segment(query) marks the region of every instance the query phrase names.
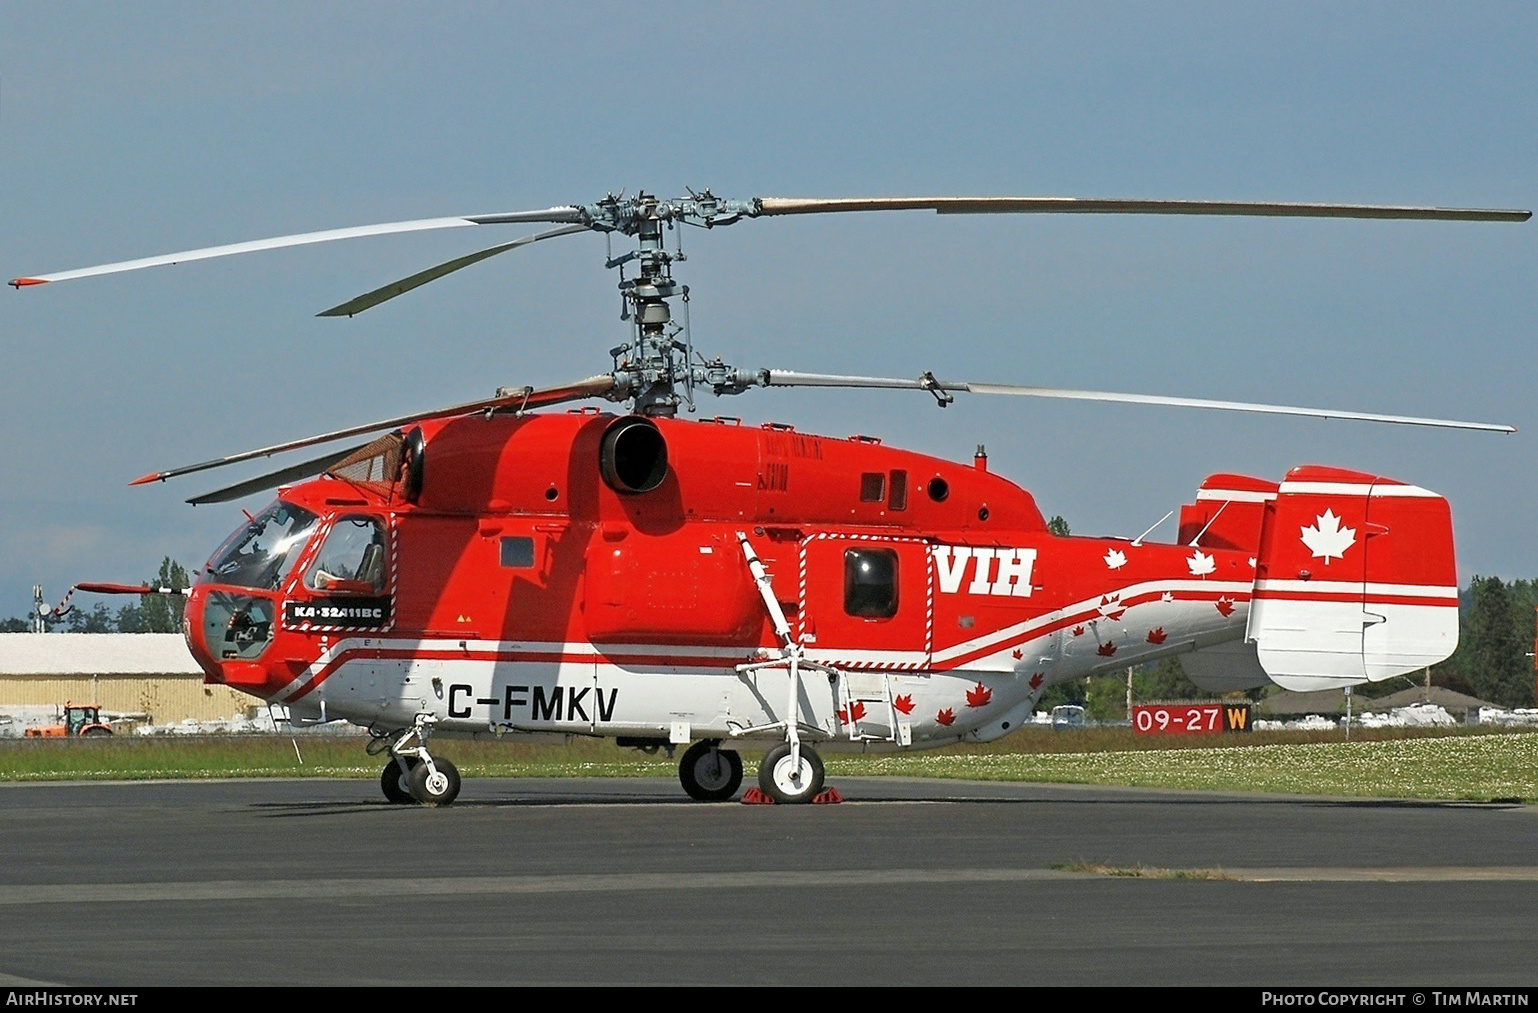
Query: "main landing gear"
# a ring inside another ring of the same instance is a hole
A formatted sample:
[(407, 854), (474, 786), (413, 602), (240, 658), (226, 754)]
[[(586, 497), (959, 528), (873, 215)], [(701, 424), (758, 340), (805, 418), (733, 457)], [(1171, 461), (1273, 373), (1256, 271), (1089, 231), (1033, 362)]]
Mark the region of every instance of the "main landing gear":
[(738, 532), (739, 542), (781, 646), (779, 658), (736, 665), (737, 673), (755, 672), (766, 669), (784, 669), (788, 676), (788, 697), (783, 721), (754, 730), (784, 729), (787, 741), (769, 750), (759, 768), (759, 790), (778, 804), (811, 803), (824, 786), (824, 766), (816, 751), (800, 740), (799, 699), (802, 668), (819, 672), (834, 680), (840, 676), (836, 669), (806, 659), (803, 645), (792, 635), (788, 622), (773, 590), (770, 577), (754, 551), (745, 533)]
[[(810, 803), (824, 788), (824, 765), (817, 753), (808, 744), (787, 742), (776, 746), (767, 753), (760, 765), (758, 775), (759, 790), (779, 804)], [(710, 802), (728, 801), (735, 796), (742, 783), (744, 770), (740, 755), (732, 750), (720, 748), (720, 740), (706, 740), (694, 744), (682, 756), (679, 766), (679, 779), (686, 793), (695, 800)]]
[(456, 767), (446, 759), (436, 759), (429, 754), (426, 743), (436, 719), (426, 714), (417, 716), (412, 728), (383, 733), (373, 732), (375, 736), (366, 749), (371, 756), (388, 751), (392, 757), (381, 774), (381, 789), (387, 800), (394, 804), (418, 804), (433, 807), (450, 805), (461, 789), (461, 779)]
[(699, 801), (715, 802), (729, 800), (735, 795), (743, 779), (743, 765), (738, 752), (719, 748), (719, 740), (708, 740), (694, 744), (684, 753), (679, 765), (679, 777), (685, 791), (690, 797)]
[(824, 765), (815, 751), (807, 745), (794, 742), (786, 742), (774, 747), (765, 756), (760, 766), (758, 778), (760, 790), (781, 804), (809, 803), (822, 790), (824, 782)]

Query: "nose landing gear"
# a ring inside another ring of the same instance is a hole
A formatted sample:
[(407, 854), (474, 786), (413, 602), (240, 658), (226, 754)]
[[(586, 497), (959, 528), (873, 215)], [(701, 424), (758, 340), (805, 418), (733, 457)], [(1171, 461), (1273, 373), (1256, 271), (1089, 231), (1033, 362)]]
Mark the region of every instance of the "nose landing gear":
[(371, 756), (388, 751), (392, 758), (381, 773), (381, 789), (387, 800), (394, 804), (418, 804), (433, 807), (450, 805), (461, 789), (461, 779), (456, 767), (449, 761), (432, 757), (425, 745), (437, 718), (428, 714), (418, 714), (411, 728), (389, 732), (373, 732), (374, 737), (366, 749)]

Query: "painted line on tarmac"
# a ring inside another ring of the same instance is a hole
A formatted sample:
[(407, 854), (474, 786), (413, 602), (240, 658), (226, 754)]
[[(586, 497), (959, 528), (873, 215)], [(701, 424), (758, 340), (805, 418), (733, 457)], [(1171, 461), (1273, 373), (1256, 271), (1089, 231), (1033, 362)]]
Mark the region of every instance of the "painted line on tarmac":
[(220, 901), (285, 899), (292, 900), (435, 896), (633, 892), (720, 889), (831, 887), (937, 884), (996, 883), (1097, 878), (1090, 875), (1047, 869), (963, 869), (957, 870), (899, 869), (732, 872), (650, 873), (402, 879), (323, 879), (134, 883), (16, 885), (0, 887), (0, 906), (67, 903)]
[(1538, 882), (1538, 867), (1497, 867), (1396, 867), (1374, 868), (1257, 868), (1223, 869), (1218, 871), (1234, 879), (1249, 882)]
[(298, 900), (400, 897), (520, 895), (705, 890), (722, 890), (1012, 883), (1106, 879), (1219, 880), (1260, 883), (1347, 882), (1538, 882), (1538, 867), (1408, 867), (1404, 868), (1247, 868), (1191, 870), (1139, 869), (1131, 873), (1029, 869), (926, 869), (657, 873), (401, 879), (317, 879), (85, 884), (79, 883), (0, 886), (0, 907), (52, 904)]

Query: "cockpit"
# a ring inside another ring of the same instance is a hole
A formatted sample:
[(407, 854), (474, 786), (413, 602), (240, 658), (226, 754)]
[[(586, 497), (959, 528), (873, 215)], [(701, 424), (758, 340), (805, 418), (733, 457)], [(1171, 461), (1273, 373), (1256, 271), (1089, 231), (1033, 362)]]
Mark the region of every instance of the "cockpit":
[[(189, 636), (195, 639), (194, 650), (214, 662), (255, 661), (262, 656), (279, 627), (299, 629), (327, 625), (325, 616), (351, 614), (365, 602), (383, 616), (389, 608), (378, 599), (389, 588), (388, 529), (382, 518), (359, 512), (327, 518), (293, 503), (279, 500), (251, 519), (228, 538), (204, 567), (189, 605)], [(310, 549), (322, 529), (324, 534), (317, 547)]]

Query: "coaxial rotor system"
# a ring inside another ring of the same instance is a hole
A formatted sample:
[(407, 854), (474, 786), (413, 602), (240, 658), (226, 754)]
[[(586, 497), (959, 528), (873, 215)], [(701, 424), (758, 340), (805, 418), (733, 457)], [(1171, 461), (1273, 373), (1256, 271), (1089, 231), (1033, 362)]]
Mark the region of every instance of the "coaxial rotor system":
[[(719, 198), (707, 190), (668, 200), (648, 193), (612, 193), (595, 203), (562, 205), (542, 209), (422, 219), (288, 235), (13, 279), (9, 284), (18, 288), (227, 256), (355, 238), (476, 226), (545, 224), (558, 226), (446, 261), (322, 311), (318, 316), (354, 316), (442, 277), (505, 252), (563, 236), (592, 232), (629, 237), (634, 248), (606, 257), (605, 267), (619, 271), (622, 314), (632, 329), (626, 342), (611, 350), (612, 370), (585, 380), (547, 388), (503, 388), (490, 398), (374, 422), (141, 477), (136, 485), (391, 429), (429, 418), (481, 413), (512, 412), (588, 398), (627, 402), (636, 413), (658, 416), (674, 415), (681, 403), (692, 408), (696, 390), (735, 395), (754, 387), (826, 387), (924, 390), (944, 408), (958, 392), (1161, 405), (1329, 418), (1510, 433), (1515, 428), (1499, 424), (1257, 403), (939, 379), (929, 371), (914, 379), (806, 373), (771, 369), (744, 369), (696, 354), (686, 320), (675, 323), (671, 300), (680, 299), (687, 306), (689, 290), (673, 278), (673, 265), (683, 254), (667, 249), (666, 232), (687, 226), (710, 230), (746, 220), (791, 215), (923, 210), (945, 215), (1002, 214), (1135, 214), (1403, 220), (1458, 222), (1523, 222), (1532, 216), (1528, 210), (1314, 203), (1010, 197)], [(355, 446), (190, 500), (201, 503), (230, 499), (326, 471)]]

